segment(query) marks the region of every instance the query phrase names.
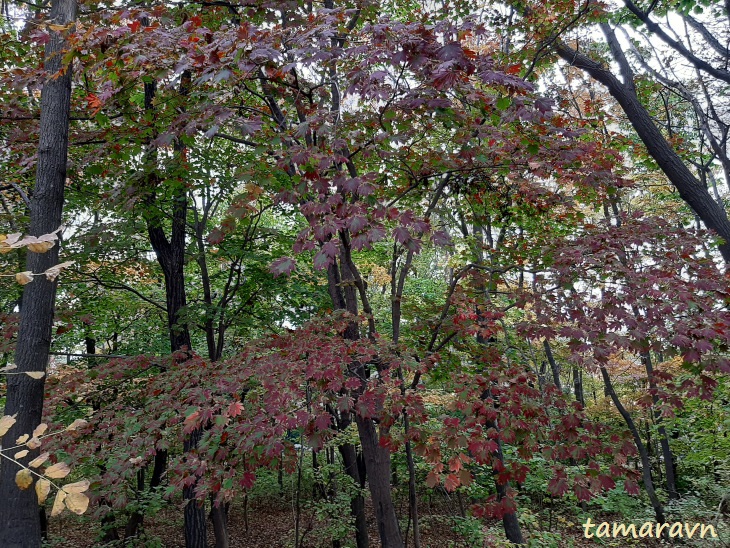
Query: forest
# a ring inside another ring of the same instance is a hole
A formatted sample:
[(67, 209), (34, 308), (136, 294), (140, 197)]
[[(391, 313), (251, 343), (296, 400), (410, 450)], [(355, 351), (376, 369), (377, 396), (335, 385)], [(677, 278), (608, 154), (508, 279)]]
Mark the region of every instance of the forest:
[(730, 0), (0, 0), (0, 407), (0, 548), (73, 547), (268, 548), (397, 548), (730, 546)]

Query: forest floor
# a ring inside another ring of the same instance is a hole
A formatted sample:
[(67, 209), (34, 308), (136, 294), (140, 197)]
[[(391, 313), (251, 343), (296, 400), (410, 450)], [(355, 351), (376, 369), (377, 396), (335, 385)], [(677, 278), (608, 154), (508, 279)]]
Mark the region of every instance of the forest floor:
[[(287, 548), (293, 546), (294, 528), (294, 511), (285, 499), (281, 504), (251, 504), (248, 510), (248, 528), (243, 510), (240, 505), (232, 507), (229, 517), (230, 548)], [(488, 541), (477, 542), (470, 540), (455, 530), (453, 516), (448, 513), (430, 513), (424, 508), (422, 519), (421, 548), (483, 548), (505, 545)], [(145, 522), (146, 539), (133, 544), (118, 542), (103, 544), (105, 548), (120, 547), (146, 547), (184, 548), (181, 511), (173, 507), (167, 507)], [(50, 543), (46, 545), (56, 548), (87, 548), (103, 546), (93, 541), (98, 532), (98, 526), (89, 520), (66, 515), (52, 520), (49, 527)], [(301, 548), (332, 547), (331, 542), (325, 540), (327, 531), (316, 519), (311, 511), (302, 510), (300, 527)], [(584, 538), (582, 527), (578, 524), (571, 524), (570, 528), (563, 525), (553, 529), (558, 537), (557, 544), (545, 544), (536, 538), (530, 545), (548, 548), (552, 546), (580, 548), (600, 546), (593, 540)], [(617, 547), (626, 546), (657, 547), (661, 545), (652, 539), (633, 541), (625, 539), (603, 540), (599, 545)], [(370, 545), (374, 548), (380, 546), (372, 508), (368, 508), (368, 521), (370, 528)], [(209, 546), (215, 546), (210, 521), (208, 525)], [(602, 516), (598, 521), (615, 521), (607, 516)], [(494, 529), (499, 527), (499, 522), (488, 524)], [(408, 543), (412, 547), (412, 537)]]

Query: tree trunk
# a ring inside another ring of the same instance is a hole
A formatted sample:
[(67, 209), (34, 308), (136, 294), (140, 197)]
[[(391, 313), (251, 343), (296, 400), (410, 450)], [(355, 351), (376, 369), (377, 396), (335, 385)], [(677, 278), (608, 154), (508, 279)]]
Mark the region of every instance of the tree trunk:
[[(187, 306), (184, 274), (186, 242), (186, 227), (188, 207), (188, 198), (184, 185), (180, 184), (172, 196), (172, 223), (169, 241), (166, 236), (158, 213), (152, 213), (152, 207), (157, 206), (157, 186), (159, 182), (156, 172), (156, 155), (152, 149), (150, 153), (151, 161), (149, 166), (147, 205), (151, 207), (144, 213), (149, 239), (164, 275), (168, 324), (171, 352), (177, 352), (183, 350), (188, 354), (192, 349), (191, 340), (188, 326), (181, 316), (181, 312)], [(186, 548), (206, 548), (206, 528), (205, 503), (199, 504), (194, 497), (195, 484), (184, 488), (183, 493), (185, 501), (185, 519), (184, 532)], [(145, 110), (154, 110), (153, 100), (156, 94), (156, 83), (144, 83), (145, 97)], [(190, 434), (183, 446), (186, 453), (196, 447), (203, 432), (196, 430)], [(190, 84), (190, 71), (184, 71), (181, 77), (180, 94), (187, 95)], [(179, 158), (183, 156), (184, 146), (177, 140), (174, 148)]]
[(574, 367), (572, 371), (574, 391), (574, 395), (577, 402), (579, 402), (585, 408), (585, 398), (584, 394), (583, 385), (582, 371), (578, 368)]
[(391, 458), (389, 449), (380, 446), (378, 433), (372, 419), (356, 416), (356, 422), (368, 474), (368, 481), (376, 518), (382, 548), (402, 548), (404, 545), (394, 506), (392, 502), (392, 495), (390, 481)]
[(718, 246), (725, 262), (730, 262), (730, 222), (723, 207), (714, 200), (707, 189), (694, 175), (658, 129), (647, 110), (640, 102), (633, 83), (633, 74), (613, 33), (607, 25), (602, 25), (613, 54), (621, 68), (623, 83), (603, 65), (568, 46), (559, 39), (555, 41), (555, 50), (563, 60), (587, 73), (596, 80), (604, 85), (620, 105), (649, 153), (685, 201), (709, 229), (717, 233), (724, 241)]
[[(61, 224), (66, 179), (71, 81), (71, 66), (62, 66), (63, 54), (68, 45), (63, 34), (48, 28), (49, 40), (46, 46), (44, 66), (48, 77), (42, 89), (38, 155), (35, 187), (31, 204), (29, 233), (33, 236), (48, 234), (58, 229)], [(41, 421), (44, 396), (44, 378), (34, 379), (22, 373), (33, 371), (46, 371), (51, 341), (56, 285), (41, 275), (24, 287), (21, 314), (15, 358), (16, 374), (8, 376), (4, 415), (17, 415), (16, 422), (4, 438), (14, 440), (24, 434), (30, 434)], [(19, 490), (15, 483), (17, 465), (0, 458), (0, 545), (4, 548), (25, 548), (41, 546), (41, 523), (35, 489)], [(53, 0), (49, 22), (64, 27), (71, 26), (75, 19), (77, 3), (73, 0)], [(38, 274), (58, 264), (59, 246), (54, 246), (51, 250), (40, 254), (28, 251), (26, 269)], [(18, 459), (24, 463), (33, 458), (38, 451), (32, 451), (25, 459)]]
[(551, 367), (552, 374), (553, 378), (553, 382), (558, 390), (562, 392), (562, 386), (560, 376), (560, 367), (556, 362), (552, 353), (550, 345), (546, 338), (543, 343), (543, 344), (547, 359)]
[(655, 491), (653, 481), (651, 475), (651, 465), (648, 452), (646, 447), (642, 441), (638, 430), (630, 414), (625, 408), (618, 397), (614, 389), (606, 368), (602, 366), (600, 370), (605, 385), (606, 391), (627, 425), (634, 439), (642, 464), (642, 476), (643, 482), (653, 508), (655, 512), (655, 516), (658, 523), (665, 523), (665, 518), (662, 506)]
[(647, 352), (641, 357), (646, 369), (649, 387), (652, 394), (652, 400), (653, 402), (652, 411), (655, 421), (658, 426), (659, 441), (661, 449), (667, 489), (670, 500), (675, 500), (679, 498), (676, 483), (676, 479), (674, 463), (674, 457), (670, 447), (668, 438), (660, 412), (657, 408), (659, 403), (659, 398), (655, 395), (656, 385), (653, 375), (653, 366), (650, 353)]
[[(390, 481), (391, 462), (389, 450), (380, 446), (378, 432), (372, 420), (357, 416), (355, 420), (358, 430), (372, 500), (375, 510), (381, 544), (382, 548), (402, 548), (404, 545), (393, 502)], [(353, 272), (353, 266), (346, 243), (346, 235), (343, 234), (339, 274), (335, 265), (328, 269), (329, 292), (335, 309), (344, 309), (354, 315), (358, 313), (357, 295), (354, 284), (360, 273)], [(360, 337), (358, 325), (353, 322), (344, 333), (345, 338), (356, 341)], [(366, 378), (365, 366), (355, 362), (352, 366), (352, 374), (362, 378)]]
[(215, 496), (211, 496), (211, 511), (210, 515), (213, 526), (215, 541), (215, 548), (229, 548), (230, 545), (228, 531), (228, 504), (221, 504), (217, 507), (214, 503)]
[[(351, 508), (351, 512), (355, 519), (356, 535), (356, 544), (357, 548), (368, 548), (369, 544), (369, 538), (365, 510), (365, 501), (363, 495), (359, 495), (352, 498), (350, 504)], [(355, 447), (351, 444), (344, 444), (337, 447), (342, 457), (345, 471), (355, 482), (360, 488), (364, 487), (365, 479), (359, 469)]]

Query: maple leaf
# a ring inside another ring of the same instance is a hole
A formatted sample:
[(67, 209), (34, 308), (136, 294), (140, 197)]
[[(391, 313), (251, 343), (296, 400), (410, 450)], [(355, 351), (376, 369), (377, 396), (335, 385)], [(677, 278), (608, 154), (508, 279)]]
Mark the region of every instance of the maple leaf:
[(628, 495), (638, 496), (639, 494), (639, 489), (638, 485), (634, 481), (627, 479), (624, 482), (624, 489)]
[(277, 277), (283, 274), (290, 275), (296, 268), (296, 262), (292, 259), (288, 257), (282, 257), (272, 262), (268, 270)]
[(559, 476), (551, 479), (548, 483), (547, 490), (554, 495), (558, 496), (562, 496), (568, 491), (568, 487), (567, 478), (564, 476)]
[(314, 262), (313, 262), (315, 269), (320, 270), (324, 269), (330, 266), (334, 262), (334, 258), (326, 253), (324, 249), (320, 249), (314, 258)]
[(230, 404), (225, 414), (230, 417), (235, 417), (241, 414), (243, 409), (242, 403), (237, 401)]
[(430, 488), (435, 488), (440, 482), (439, 474), (433, 470), (428, 473), (426, 480), (426, 485)]
[(444, 484), (445, 489), (450, 492), (454, 491), (460, 486), (460, 481), (459, 477), (455, 474), (448, 474), (445, 479)]
[[(87, 102), (88, 108), (92, 111), (92, 115), (95, 116), (103, 107), (103, 103), (100, 98), (96, 94), (90, 93), (85, 98)], [(139, 21), (134, 22), (139, 28)]]

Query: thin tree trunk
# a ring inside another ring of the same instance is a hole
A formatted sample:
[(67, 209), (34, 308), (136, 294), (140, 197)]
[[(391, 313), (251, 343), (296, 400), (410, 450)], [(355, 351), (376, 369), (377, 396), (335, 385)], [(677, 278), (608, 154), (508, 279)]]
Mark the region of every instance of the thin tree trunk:
[(644, 485), (655, 513), (655, 516), (658, 523), (664, 523), (665, 519), (663, 507), (656, 494), (653, 481), (651, 475), (651, 465), (647, 449), (642, 440), (638, 430), (630, 414), (625, 408), (616, 394), (609, 375), (605, 367), (599, 367), (608, 394), (627, 425), (632, 435), (640, 457), (642, 465), (642, 477)]
[(585, 396), (584, 396), (582, 372), (578, 367), (574, 367), (572, 371), (574, 391), (574, 395), (577, 402), (579, 402), (585, 408)]
[(553, 382), (558, 390), (562, 392), (562, 386), (560, 376), (560, 368), (555, 360), (548, 340), (546, 338), (543, 342), (544, 349), (547, 359), (551, 367), (552, 374), (553, 378)]
[[(506, 512), (502, 518), (503, 527), (507, 538), (511, 543), (519, 545), (526, 544), (519, 524), (517, 512)], [(483, 254), (484, 242), (484, 227), (475, 224), (473, 232), (477, 240), (476, 259), (478, 264), (483, 264), (484, 260)], [(498, 500), (500, 501), (508, 496), (509, 487), (509, 483), (504, 484), (500, 484), (495, 475), (495, 482)], [(493, 458), (503, 463), (504, 461), (501, 441), (497, 438), (498, 448), (493, 454)], [(479, 332), (476, 338), (480, 345), (488, 345), (491, 341), (487, 339)], [(482, 282), (476, 289), (479, 294), (489, 296), (487, 289)], [(493, 421), (487, 421), (487, 428), (493, 428), (498, 431), (498, 424)], [(493, 277), (489, 279), (490, 289), (496, 289), (496, 281)], [(489, 397), (489, 389), (482, 395), (482, 399)], [(476, 312), (479, 317), (482, 313), (478, 306)]]
[(213, 526), (213, 529), (215, 541), (215, 548), (229, 548), (230, 545), (228, 533), (228, 504), (215, 505), (215, 497), (211, 495), (210, 499), (211, 505), (211, 511), (210, 515)]
[[(62, 61), (68, 45), (64, 35), (75, 20), (77, 3), (73, 0), (53, 0), (48, 22), (68, 29), (60, 32), (48, 28), (49, 40), (46, 46), (44, 65), (47, 75), (42, 91), (36, 183), (31, 203), (29, 234), (33, 236), (48, 234), (58, 229), (62, 222), (68, 151), (69, 116), (71, 92), (71, 66), (63, 66)], [(15, 358), (16, 374), (8, 376), (4, 415), (16, 415), (16, 422), (5, 436), (5, 440), (14, 440), (24, 434), (30, 434), (41, 421), (44, 398), (44, 378), (36, 379), (21, 373), (33, 371), (46, 371), (49, 355), (57, 282), (40, 275), (23, 288), (22, 307)], [(17, 465), (0, 458), (0, 545), (4, 548), (24, 548), (41, 546), (41, 522), (35, 489), (20, 490), (15, 483)], [(28, 251), (26, 269), (38, 275), (59, 263), (59, 245), (41, 254)], [(35, 457), (37, 451), (31, 451), (27, 457), (19, 460), (24, 463)]]
[(663, 459), (663, 465), (665, 472), (666, 483), (668, 494), (670, 499), (675, 500), (679, 498), (676, 483), (676, 478), (674, 464), (674, 457), (670, 447), (668, 438), (665, 427), (660, 413), (657, 408), (659, 401), (655, 393), (656, 387), (656, 383), (653, 377), (653, 367), (650, 353), (646, 352), (642, 357), (647, 374), (649, 387), (652, 394), (652, 400), (653, 402), (652, 411), (655, 421), (658, 426), (659, 442)]
[[(169, 241), (165, 234), (159, 215), (145, 210), (145, 218), (149, 239), (164, 275), (170, 347), (172, 352), (184, 351), (189, 354), (192, 348), (188, 325), (182, 318), (181, 313), (187, 305), (184, 273), (185, 259), (188, 200), (184, 186), (180, 185), (180, 189), (172, 195), (172, 224)], [(206, 527), (205, 504), (196, 502), (194, 494), (195, 484), (184, 488), (183, 493), (185, 501), (184, 517), (185, 519), (184, 532), (186, 548), (205, 548), (207, 543)], [(156, 165), (149, 165), (147, 205), (153, 206), (158, 198), (156, 186), (159, 182), (155, 174)], [(153, 101), (156, 94), (156, 83), (144, 83), (146, 110), (154, 110)], [(190, 452), (195, 448), (203, 432), (199, 430), (192, 432), (184, 443), (184, 452)], [(186, 95), (190, 84), (190, 73), (186, 70), (181, 77), (180, 91), (181, 95)], [(175, 150), (182, 157), (183, 146), (176, 141)], [(151, 162), (156, 163), (156, 155), (150, 150)]]
[[(365, 508), (365, 501), (363, 495), (357, 495), (351, 499), (350, 504), (351, 508), (351, 512), (355, 519), (356, 535), (356, 544), (357, 548), (368, 548), (369, 544), (369, 539)], [(352, 444), (344, 444), (337, 447), (341, 455), (345, 471), (354, 481), (358, 487), (363, 488), (365, 484), (365, 479), (360, 471), (357, 460), (357, 454), (355, 448)], [(349, 425), (349, 417), (347, 419)]]
[(366, 468), (368, 472), (368, 480), (371, 496), (375, 510), (376, 519), (382, 548), (402, 548), (404, 545), (393, 502), (390, 482), (390, 473), (391, 461), (389, 448), (380, 446), (378, 433), (373, 420), (357, 416), (356, 420)]

